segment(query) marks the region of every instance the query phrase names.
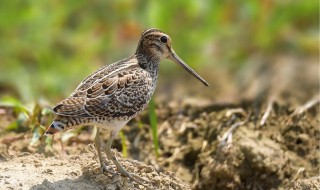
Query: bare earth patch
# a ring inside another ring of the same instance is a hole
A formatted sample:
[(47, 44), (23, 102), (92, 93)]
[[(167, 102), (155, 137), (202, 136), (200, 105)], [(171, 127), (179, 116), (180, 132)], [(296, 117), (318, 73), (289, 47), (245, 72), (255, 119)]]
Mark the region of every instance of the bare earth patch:
[(149, 188), (132, 182), (125, 177), (118, 175), (113, 176), (109, 174), (100, 174), (98, 164), (93, 153), (87, 152), (77, 155), (60, 155), (46, 158), (43, 154), (31, 154), (27, 152), (23, 152), (16, 156), (1, 156), (0, 175), (0, 183), (1, 189), (26, 189), (37, 190), (58, 189), (62, 189), (66, 190), (71, 189), (90, 189), (94, 190), (105, 189), (183, 189), (189, 189), (188, 185), (176, 178), (172, 172), (160, 173), (156, 172), (154, 167), (145, 165), (133, 160), (119, 158), (122, 165), (128, 169), (128, 171), (133, 172), (149, 181)]

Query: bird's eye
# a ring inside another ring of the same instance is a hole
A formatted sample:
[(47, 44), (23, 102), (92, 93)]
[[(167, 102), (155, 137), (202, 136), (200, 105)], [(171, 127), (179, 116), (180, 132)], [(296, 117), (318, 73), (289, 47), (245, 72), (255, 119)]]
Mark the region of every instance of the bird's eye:
[(160, 39), (161, 42), (163, 43), (167, 43), (167, 37), (166, 36), (162, 36)]

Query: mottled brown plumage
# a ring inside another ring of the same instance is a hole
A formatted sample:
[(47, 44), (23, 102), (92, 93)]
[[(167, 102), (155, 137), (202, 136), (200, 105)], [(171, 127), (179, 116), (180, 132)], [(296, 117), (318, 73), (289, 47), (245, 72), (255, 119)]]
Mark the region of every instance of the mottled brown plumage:
[(154, 89), (156, 77), (146, 70), (142, 69), (134, 55), (129, 58), (109, 66), (117, 65), (117, 68), (110, 71), (110, 67), (107, 67), (93, 74), (85, 79), (71, 95), (71, 96), (58, 104), (53, 110), (57, 115), (77, 117), (92, 118), (122, 119), (127, 119), (132, 117), (141, 110), (150, 98)]
[[(53, 134), (58, 131), (81, 125), (93, 125), (111, 130), (111, 137), (107, 144), (106, 152), (109, 159), (112, 159), (121, 173), (131, 179), (135, 180), (117, 161), (115, 157), (111, 154), (111, 144), (118, 131), (131, 119), (143, 110), (147, 105), (155, 89), (158, 75), (159, 63), (162, 59), (170, 59), (180, 65), (204, 84), (208, 87), (208, 83), (197, 74), (176, 55), (171, 46), (171, 40), (169, 36), (157, 29), (148, 29), (142, 33), (135, 54), (127, 58), (103, 67), (83, 80), (73, 93), (66, 99), (57, 104), (53, 109), (54, 112), (57, 116), (47, 130), (46, 134)], [(100, 150), (100, 141), (98, 134), (95, 141), (101, 165), (102, 171), (107, 170), (106, 166), (103, 163)]]

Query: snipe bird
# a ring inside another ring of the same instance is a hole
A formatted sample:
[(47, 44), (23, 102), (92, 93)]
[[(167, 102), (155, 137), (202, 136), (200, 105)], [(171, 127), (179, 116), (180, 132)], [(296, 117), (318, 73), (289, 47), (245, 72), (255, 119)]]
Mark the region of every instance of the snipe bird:
[(44, 134), (50, 135), (60, 131), (83, 125), (90, 125), (97, 126), (98, 130), (95, 139), (95, 145), (98, 155), (100, 163), (100, 171), (105, 172), (109, 171), (102, 158), (99, 133), (99, 128), (104, 128), (110, 130), (110, 137), (104, 149), (108, 159), (112, 160), (121, 174), (139, 183), (140, 177), (126, 171), (111, 152), (111, 146), (114, 139), (120, 129), (130, 120), (142, 111), (147, 105), (156, 87), (160, 60), (169, 59), (181, 66), (188, 72), (203, 83), (205, 86), (209, 86), (207, 82), (179, 58), (172, 48), (172, 43), (170, 37), (162, 31), (153, 28), (144, 31), (141, 35), (135, 54), (129, 57), (109, 65), (104, 66), (83, 80), (73, 93), (67, 98), (56, 105), (53, 110), (57, 116)]

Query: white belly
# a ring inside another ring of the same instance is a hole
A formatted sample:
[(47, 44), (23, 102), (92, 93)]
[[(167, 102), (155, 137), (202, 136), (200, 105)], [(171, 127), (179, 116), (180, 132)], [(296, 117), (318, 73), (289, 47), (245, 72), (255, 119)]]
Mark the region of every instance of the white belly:
[(123, 120), (125, 121), (118, 120), (114, 120), (112, 121), (105, 121), (92, 123), (88, 123), (88, 125), (90, 125), (105, 129), (110, 130), (117, 132), (123, 127), (124, 127), (129, 120)]

